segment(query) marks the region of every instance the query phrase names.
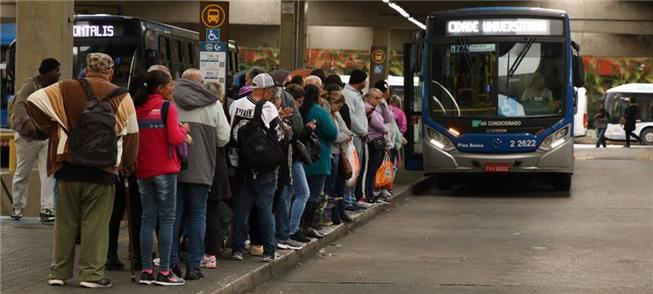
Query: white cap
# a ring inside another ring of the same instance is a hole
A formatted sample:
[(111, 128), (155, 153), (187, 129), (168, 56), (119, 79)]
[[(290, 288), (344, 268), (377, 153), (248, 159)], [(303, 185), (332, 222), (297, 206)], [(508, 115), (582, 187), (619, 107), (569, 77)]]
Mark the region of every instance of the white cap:
[(256, 89), (261, 89), (265, 88), (274, 87), (275, 85), (274, 81), (271, 75), (267, 73), (261, 73), (254, 77), (252, 81), (252, 87)]

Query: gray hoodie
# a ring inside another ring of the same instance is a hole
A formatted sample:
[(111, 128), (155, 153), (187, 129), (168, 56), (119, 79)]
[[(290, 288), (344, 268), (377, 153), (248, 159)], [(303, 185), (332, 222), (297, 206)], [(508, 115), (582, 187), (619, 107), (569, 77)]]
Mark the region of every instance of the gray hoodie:
[(178, 176), (178, 182), (211, 186), (215, 170), (216, 156), (217, 147), (223, 147), (229, 142), (230, 126), (218, 97), (206, 89), (199, 82), (183, 79), (178, 79), (175, 84), (174, 101), (178, 108), (180, 122), (188, 123), (190, 127), (190, 132), (193, 142), (189, 147), (188, 168), (180, 172)]

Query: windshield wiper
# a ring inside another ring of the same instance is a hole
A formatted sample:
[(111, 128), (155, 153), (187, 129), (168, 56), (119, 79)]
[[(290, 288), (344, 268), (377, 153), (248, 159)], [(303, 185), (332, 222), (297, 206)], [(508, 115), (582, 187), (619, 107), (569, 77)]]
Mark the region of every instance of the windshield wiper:
[(534, 37), (530, 37), (527, 42), (526, 46), (519, 53), (515, 61), (510, 68), (509, 72), (507, 77), (509, 78), (513, 76), (529, 50), (534, 42), (535, 38)]

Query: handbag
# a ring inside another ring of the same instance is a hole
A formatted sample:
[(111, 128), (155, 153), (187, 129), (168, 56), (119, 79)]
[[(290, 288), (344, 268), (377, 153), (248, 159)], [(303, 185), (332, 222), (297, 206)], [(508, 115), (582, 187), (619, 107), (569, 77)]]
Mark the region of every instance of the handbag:
[(310, 154), (311, 161), (312, 163), (320, 160), (321, 148), (319, 139), (316, 133), (314, 131), (310, 136), (304, 139), (302, 143), (306, 146), (309, 156)]
[(310, 152), (309, 152), (308, 148), (305, 144), (298, 140), (297, 139), (294, 143), (293, 148), (294, 146), (293, 154), (297, 154), (297, 159), (306, 164), (311, 164), (313, 163)]
[(386, 144), (385, 137), (384, 139), (383, 135), (372, 140), (372, 145), (375, 149), (380, 150), (385, 150)]
[(347, 180), (351, 178), (353, 174), (353, 169), (351, 164), (347, 158), (344, 151), (340, 147), (339, 162), (339, 170), (345, 180)]

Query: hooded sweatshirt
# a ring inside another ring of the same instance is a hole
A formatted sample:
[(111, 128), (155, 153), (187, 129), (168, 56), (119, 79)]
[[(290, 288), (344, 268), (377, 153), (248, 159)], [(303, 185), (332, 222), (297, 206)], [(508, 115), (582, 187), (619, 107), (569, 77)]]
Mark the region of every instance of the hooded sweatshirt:
[(178, 79), (175, 84), (174, 101), (179, 108), (179, 121), (189, 124), (191, 137), (193, 141), (188, 150), (188, 168), (180, 172), (178, 176), (178, 182), (211, 186), (215, 170), (217, 148), (225, 146), (229, 141), (229, 135), (230, 127), (225, 115), (223, 108), (216, 95), (212, 93), (197, 82), (185, 79)]
[(147, 179), (156, 176), (168, 174), (177, 174), (180, 170), (180, 164), (174, 147), (181, 143), (184, 139), (186, 135), (185, 131), (179, 127), (178, 116), (175, 105), (171, 103), (168, 109), (167, 120), (164, 125), (161, 110), (164, 101), (162, 96), (158, 94), (154, 94), (149, 96), (147, 101), (142, 105), (136, 108), (137, 118), (139, 126), (139, 141), (141, 142), (138, 152), (138, 157), (136, 165), (136, 177), (139, 179)]

